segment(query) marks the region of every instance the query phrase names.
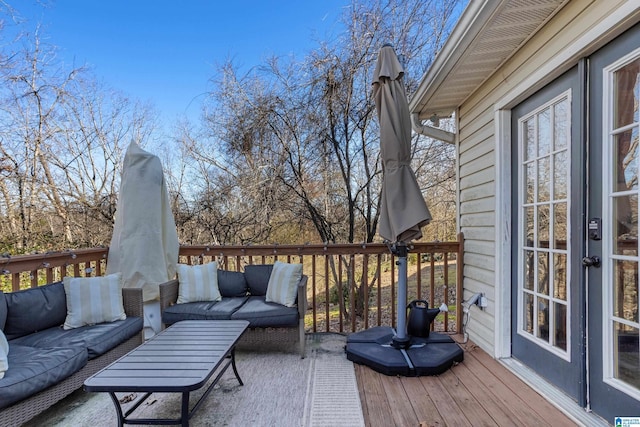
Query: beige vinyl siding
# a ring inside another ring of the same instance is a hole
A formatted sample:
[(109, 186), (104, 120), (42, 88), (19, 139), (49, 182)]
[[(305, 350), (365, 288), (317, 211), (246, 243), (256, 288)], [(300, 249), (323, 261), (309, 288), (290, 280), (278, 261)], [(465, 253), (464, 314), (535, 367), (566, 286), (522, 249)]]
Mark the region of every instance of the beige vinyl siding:
[[(465, 266), (470, 267), (474, 267), (481, 271), (480, 274), (487, 278), (492, 278), (494, 277), (493, 273), (490, 269), (486, 269), (487, 265), (491, 265), (493, 261), (493, 255), (486, 255), (474, 253), (465, 254)], [(488, 283), (486, 287), (491, 287)]]
[(461, 187), (468, 188), (472, 186), (477, 186), (488, 183), (493, 183), (495, 174), (495, 169), (492, 164), (491, 166), (481, 170), (477, 172), (468, 174), (464, 179), (461, 179), (460, 184)]
[(495, 252), (495, 247), (494, 242), (481, 241), (477, 240), (467, 240), (465, 243), (465, 249), (470, 252), (483, 255), (494, 256)]
[(467, 163), (460, 167), (460, 173), (465, 176), (468, 176), (480, 171), (484, 171), (490, 168), (492, 173), (495, 173), (494, 166), (495, 158), (494, 154), (492, 151), (485, 153), (474, 159), (474, 161), (470, 163)]
[(461, 187), (460, 198), (461, 204), (467, 201), (479, 199), (484, 198), (488, 194), (494, 194), (495, 184), (492, 180), (492, 182), (484, 183), (464, 188)]
[[(464, 299), (468, 298), (476, 292), (484, 292), (490, 306), (482, 311), (472, 307), (472, 319), (467, 328), (471, 339), (492, 355), (495, 351), (495, 297), (498, 287), (510, 286), (510, 277), (503, 278), (502, 283), (496, 283), (496, 243), (495, 210), (500, 208), (496, 203), (496, 174), (495, 105), (509, 93), (519, 91), (508, 107), (514, 106), (575, 65), (580, 57), (584, 57), (603, 45), (605, 40), (592, 46), (586, 52), (577, 52), (574, 58), (558, 67), (539, 81), (528, 82), (529, 76), (564, 50), (618, 7), (624, 1), (606, 0), (591, 1), (582, 0), (570, 2), (555, 16), (475, 92), (458, 109), (459, 124), (458, 141), (459, 162), (458, 166), (459, 186), (459, 224), (465, 238)], [(614, 37), (613, 33), (606, 36), (608, 41)], [(510, 166), (506, 165), (501, 170), (508, 171)], [(510, 228), (506, 227), (510, 236)]]
[(476, 212), (465, 215), (463, 219), (462, 218), (460, 223), (462, 227), (487, 227), (495, 225), (495, 211), (488, 211), (486, 212)]
[[(493, 284), (495, 280), (494, 264), (495, 215), (495, 161), (492, 142), (493, 130), (492, 123), (480, 120), (464, 121), (469, 118), (461, 115), (460, 132), (461, 138), (465, 133), (469, 136), (461, 140), (459, 147), (459, 210), (460, 214), (459, 225), (465, 236), (465, 258), (464, 277), (474, 279), (464, 279), (465, 292), (462, 298), (467, 299), (477, 292), (483, 292), (488, 299), (493, 298)], [(472, 340), (483, 348), (494, 348), (494, 318), (491, 307), (481, 311), (473, 306), (468, 328), (473, 330)]]
[(487, 212), (489, 211), (494, 212), (495, 206), (495, 197), (486, 197), (479, 200), (469, 201), (460, 206), (460, 222), (462, 225), (462, 218), (466, 215), (470, 215), (479, 212)]

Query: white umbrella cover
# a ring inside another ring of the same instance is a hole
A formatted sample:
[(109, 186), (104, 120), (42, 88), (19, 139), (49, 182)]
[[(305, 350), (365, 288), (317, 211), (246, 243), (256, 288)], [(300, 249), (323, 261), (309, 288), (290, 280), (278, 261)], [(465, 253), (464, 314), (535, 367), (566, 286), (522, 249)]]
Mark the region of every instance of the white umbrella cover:
[(385, 45), (380, 50), (373, 78), (373, 89), (380, 130), (380, 153), (383, 164), (383, 176), (381, 210), (378, 231), (379, 235), (390, 242), (409, 242), (422, 237), (421, 227), (429, 223), (431, 216), (410, 165), (411, 159), (411, 126), (409, 109), (403, 82), (404, 71), (393, 48), (389, 45)]
[(410, 165), (411, 159), (411, 127), (409, 109), (403, 82), (404, 69), (391, 45), (384, 45), (379, 53), (373, 79), (373, 89), (380, 130), (380, 153), (383, 164), (383, 175), (381, 208), (378, 232), (386, 241), (395, 242), (392, 251), (398, 258), (398, 282), (397, 327), (396, 334), (393, 339), (393, 346), (402, 349), (409, 347), (410, 339), (406, 333), (407, 265), (407, 243), (422, 236), (421, 227), (429, 223), (431, 216), (423, 197), (414, 173)]
[(159, 318), (147, 313), (148, 302), (158, 300), (159, 294), (158, 285), (175, 277), (178, 258), (179, 244), (176, 227), (170, 204), (161, 162), (158, 157), (140, 148), (136, 143), (132, 141), (125, 155), (113, 233), (108, 255), (107, 274), (122, 272), (125, 287), (134, 287), (143, 288), (143, 296), (145, 303), (145, 317), (155, 331), (160, 329)]

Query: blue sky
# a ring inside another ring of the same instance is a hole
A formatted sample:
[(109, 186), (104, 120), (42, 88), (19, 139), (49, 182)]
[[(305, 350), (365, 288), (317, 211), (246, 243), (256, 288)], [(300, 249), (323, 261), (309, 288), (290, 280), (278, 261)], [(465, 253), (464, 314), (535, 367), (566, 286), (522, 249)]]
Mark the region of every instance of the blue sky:
[(247, 69), (264, 62), (265, 58), (274, 55), (281, 56), (293, 54), (300, 58), (317, 44), (317, 40), (326, 40), (340, 32), (339, 18), (350, 0), (245, 1), (241, 0), (220, 1), (214, 0), (44, 0), (17, 0), (9, 3), (28, 21), (30, 27), (40, 22), (50, 43), (58, 47), (61, 58), (71, 66), (89, 65), (97, 76), (113, 87), (143, 101), (150, 101), (167, 121), (184, 115), (197, 117), (204, 92), (210, 89), (209, 79), (214, 76), (216, 66), (230, 58)]

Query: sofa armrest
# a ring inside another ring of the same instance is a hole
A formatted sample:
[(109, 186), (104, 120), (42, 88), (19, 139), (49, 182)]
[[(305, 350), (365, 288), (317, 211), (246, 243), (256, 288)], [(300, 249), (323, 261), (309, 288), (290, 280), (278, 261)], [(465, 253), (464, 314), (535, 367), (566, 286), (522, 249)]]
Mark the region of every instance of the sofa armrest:
[(304, 319), (307, 309), (307, 285), (308, 277), (304, 274), (298, 284), (297, 291), (297, 305), (299, 314), (301, 319)]
[(143, 292), (142, 288), (122, 288), (123, 299), (123, 303), (125, 312), (128, 317), (143, 317)]
[(178, 279), (174, 279), (167, 282), (160, 284), (159, 287), (160, 309), (161, 313), (168, 307), (176, 303), (178, 297), (179, 285)]

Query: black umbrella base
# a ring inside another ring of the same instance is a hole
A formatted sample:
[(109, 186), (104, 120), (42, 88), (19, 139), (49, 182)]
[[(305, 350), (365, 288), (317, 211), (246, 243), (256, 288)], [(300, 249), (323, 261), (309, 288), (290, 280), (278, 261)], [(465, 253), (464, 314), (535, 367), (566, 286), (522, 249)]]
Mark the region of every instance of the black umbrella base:
[(419, 376), (438, 375), (449, 369), (452, 365), (463, 361), (463, 351), (455, 341), (447, 335), (434, 332), (431, 332), (427, 338), (417, 337), (410, 337), (410, 344), (405, 350), (393, 345), (394, 330), (389, 327), (374, 327), (363, 331), (351, 334), (347, 337), (346, 352), (348, 360), (371, 367), (376, 371), (386, 375)]

